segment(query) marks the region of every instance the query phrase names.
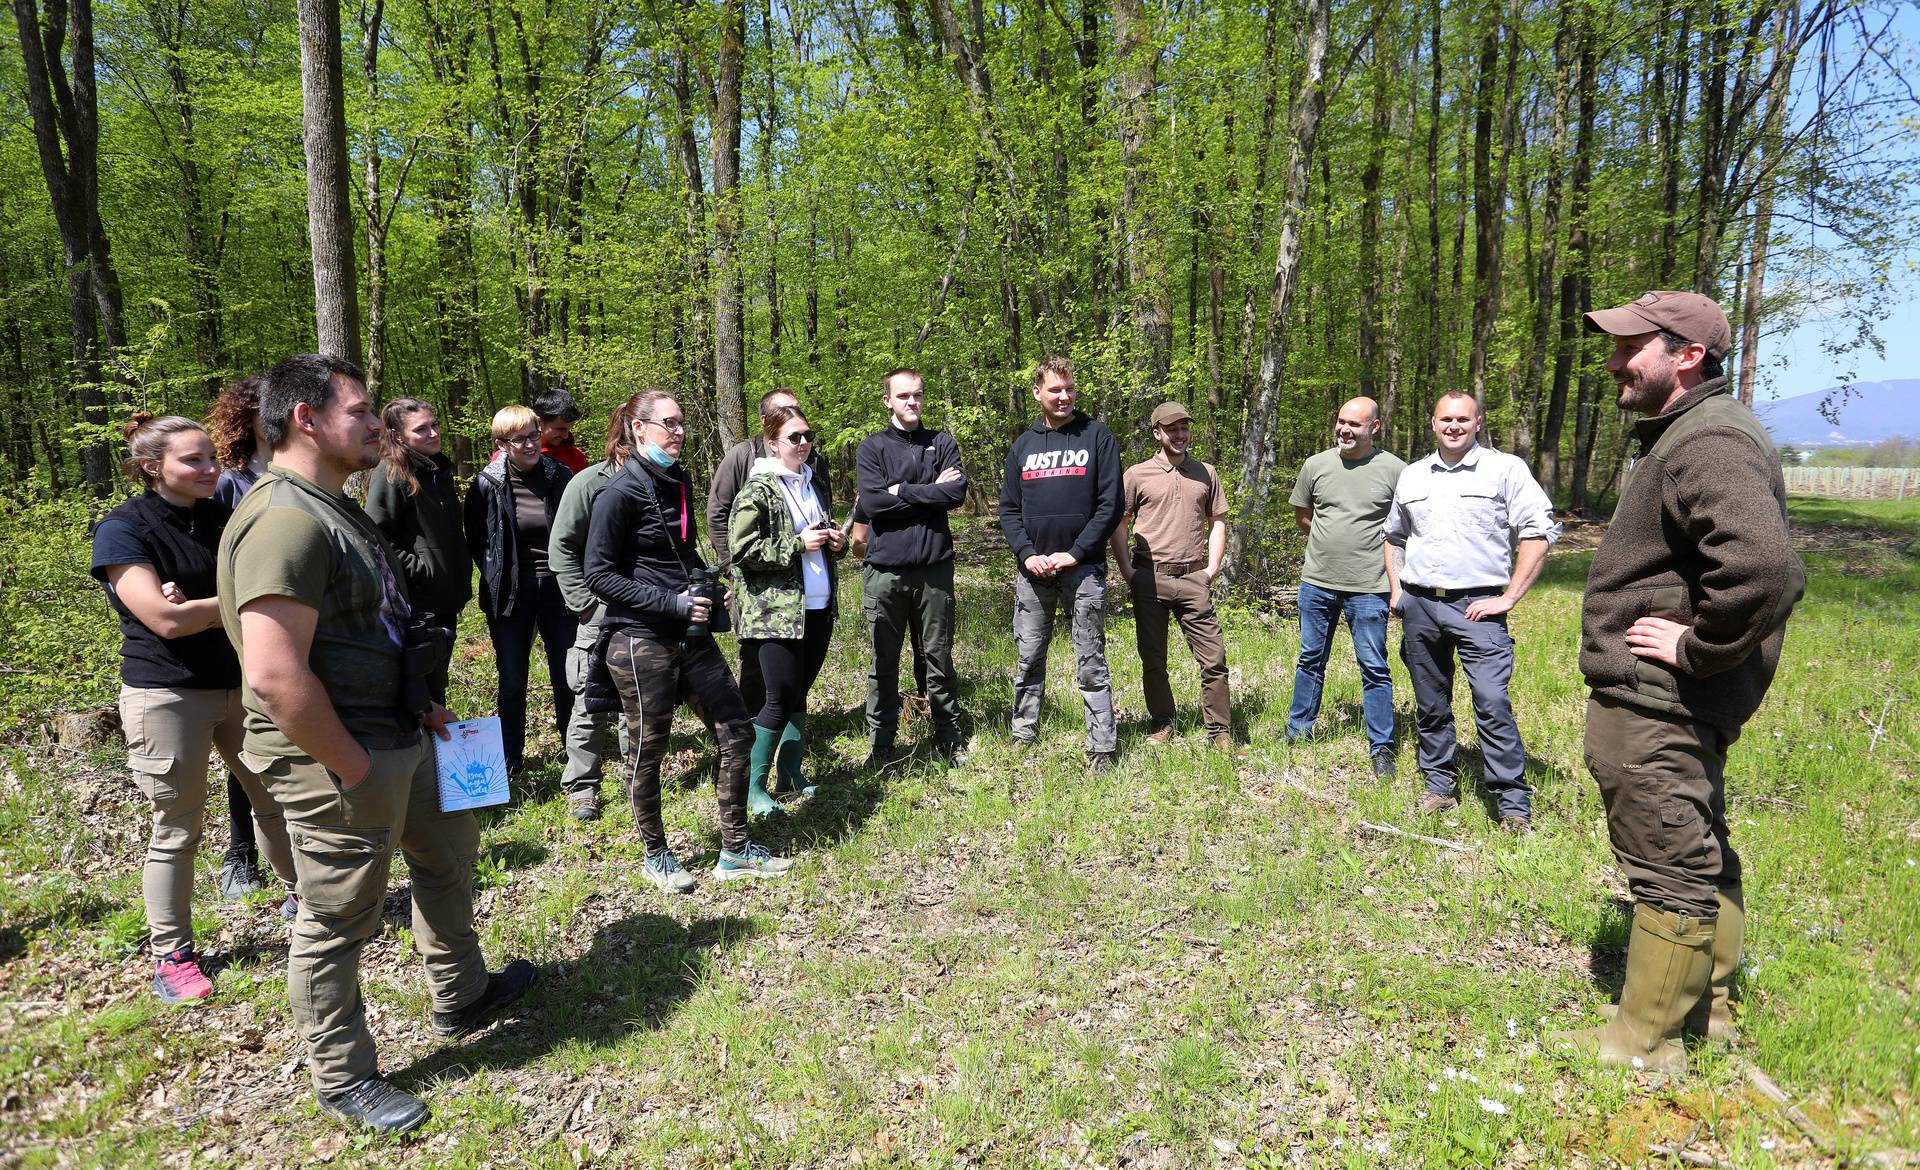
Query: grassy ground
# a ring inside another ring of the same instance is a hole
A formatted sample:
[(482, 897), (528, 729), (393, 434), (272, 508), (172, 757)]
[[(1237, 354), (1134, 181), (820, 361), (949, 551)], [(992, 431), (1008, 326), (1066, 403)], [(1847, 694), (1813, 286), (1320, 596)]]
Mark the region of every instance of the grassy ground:
[[(1749, 958), (1737, 988), (1744, 1043), (1730, 1054), (1695, 1053), (1689, 1079), (1662, 1087), (1542, 1051), (1544, 1030), (1590, 1021), (1617, 988), (1626, 920), (1593, 785), (1579, 762), (1583, 692), (1572, 662), (1586, 560), (1577, 531), (1512, 622), (1519, 649), (1514, 697), (1529, 750), (1540, 833), (1507, 840), (1477, 800), (1450, 818), (1414, 819), (1415, 777), (1380, 783), (1367, 772), (1351, 654), (1335, 653), (1319, 738), (1295, 749), (1280, 741), (1298, 630), (1291, 619), (1248, 607), (1226, 613), (1244, 757), (1213, 754), (1192, 725), (1172, 747), (1146, 749), (1129, 613), (1108, 629), (1128, 752), (1114, 775), (1083, 775), (1066, 640), (1058, 641), (1042, 752), (1016, 757), (1004, 736), (1012, 645), (1004, 558), (981, 556), (964, 576), (960, 664), (977, 738), (972, 765), (949, 774), (920, 757), (884, 777), (863, 774), (859, 716), (866, 650), (847, 622), (815, 696), (818, 797), (757, 836), (802, 863), (785, 884), (703, 885), (673, 900), (644, 883), (628, 812), (585, 827), (566, 820), (551, 763), (515, 806), (486, 820), (481, 927), (490, 956), (528, 955), (545, 969), (518, 1022), (452, 1046), (434, 1042), (397, 887), (386, 936), (366, 954), (368, 1001), (386, 1069), (431, 1100), (435, 1118), (415, 1140), (387, 1149), (347, 1138), (313, 1108), (285, 1006), (284, 934), (269, 904), (218, 908), (211, 898), (219, 829), (203, 852), (203, 947), (225, 954), (214, 1001), (170, 1011), (147, 995), (137, 874), (145, 817), (113, 748), (82, 756), (15, 740), (0, 785), (0, 1165), (384, 1165), (1580, 1166), (1659, 1161), (1649, 1145), (1681, 1142), (1693, 1164), (1806, 1165), (1911, 1160), (1920, 1145), (1920, 803), (1914, 662), (1920, 659), (1920, 507), (1794, 503), (1813, 575), (1774, 695), (1733, 752), (1729, 811), (1748, 872)], [(668, 829), (684, 858), (716, 849), (711, 790), (688, 779), (668, 790)], [(461, 669), (468, 710), (479, 706), (488, 659), (470, 634)], [(1784, 1087), (1813, 1134), (1752, 1087), (1754, 1068)], [(1367, 832), (1362, 820), (1447, 839), (1463, 851)], [(1176, 678), (1190, 705), (1198, 686), (1189, 664)]]

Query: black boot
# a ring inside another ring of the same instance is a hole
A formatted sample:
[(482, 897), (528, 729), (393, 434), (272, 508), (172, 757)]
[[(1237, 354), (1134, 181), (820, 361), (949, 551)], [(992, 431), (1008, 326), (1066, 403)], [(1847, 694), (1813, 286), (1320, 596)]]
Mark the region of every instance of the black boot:
[(433, 1011), (431, 1027), (436, 1035), (447, 1038), (455, 1038), (466, 1035), (485, 1025), (500, 1011), (522, 998), (537, 981), (538, 969), (529, 961), (517, 958), (499, 972), (491, 973), (483, 993), (469, 1005), (452, 1011)]
[(365, 1129), (382, 1138), (400, 1135), (416, 1129), (428, 1119), (429, 1110), (423, 1101), (376, 1074), (353, 1085), (340, 1094), (317, 1094), (322, 1109), (352, 1127)]

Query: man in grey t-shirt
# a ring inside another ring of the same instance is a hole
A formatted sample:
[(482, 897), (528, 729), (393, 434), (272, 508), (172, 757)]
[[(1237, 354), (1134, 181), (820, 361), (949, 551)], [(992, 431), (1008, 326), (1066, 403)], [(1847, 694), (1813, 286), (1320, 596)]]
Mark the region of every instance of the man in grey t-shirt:
[(1385, 651), (1389, 589), (1382, 557), (1383, 527), (1404, 461), (1374, 445), (1381, 426), (1377, 402), (1360, 396), (1341, 406), (1335, 421), (1336, 446), (1306, 459), (1291, 497), (1298, 528), (1309, 537), (1298, 597), (1301, 643), (1287, 728), (1290, 743), (1310, 736), (1319, 711), (1332, 634), (1343, 612), (1347, 619), (1362, 677), (1362, 708), (1374, 774), (1384, 779), (1394, 775), (1392, 682)]

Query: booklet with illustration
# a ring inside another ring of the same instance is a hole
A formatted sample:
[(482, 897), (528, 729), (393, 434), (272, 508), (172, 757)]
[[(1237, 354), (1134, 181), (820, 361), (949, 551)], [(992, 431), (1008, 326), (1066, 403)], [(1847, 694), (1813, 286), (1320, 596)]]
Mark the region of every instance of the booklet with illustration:
[(446, 728), (452, 738), (444, 741), (428, 733), (435, 752), (441, 812), (450, 812), (502, 804), (510, 800), (509, 785), (500, 720), (496, 716), (448, 723)]

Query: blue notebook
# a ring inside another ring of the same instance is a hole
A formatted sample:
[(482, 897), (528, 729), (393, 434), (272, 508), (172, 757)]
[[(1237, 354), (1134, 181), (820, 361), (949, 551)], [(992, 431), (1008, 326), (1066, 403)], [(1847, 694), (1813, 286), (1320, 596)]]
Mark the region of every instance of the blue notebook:
[(502, 804), (510, 799), (508, 776), (500, 721), (496, 716), (446, 724), (451, 740), (442, 740), (428, 732), (435, 754), (441, 812), (450, 812)]

